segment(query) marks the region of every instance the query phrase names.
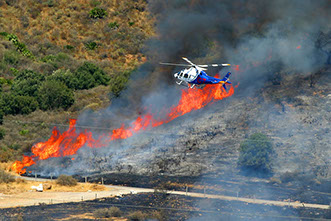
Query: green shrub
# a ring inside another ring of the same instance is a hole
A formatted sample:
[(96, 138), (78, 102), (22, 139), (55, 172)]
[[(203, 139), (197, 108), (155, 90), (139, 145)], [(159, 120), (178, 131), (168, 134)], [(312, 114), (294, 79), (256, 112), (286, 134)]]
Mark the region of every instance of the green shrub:
[(95, 50), (98, 46), (98, 44), (97, 43), (92, 41), (93, 42), (89, 42), (85, 44), (85, 47), (89, 50)]
[(74, 102), (74, 94), (72, 90), (71, 90), (62, 82), (54, 80), (48, 80), (44, 82), (43, 83), (38, 92), (38, 100), (40, 108), (40, 109), (45, 110), (55, 109), (60, 108), (66, 109), (70, 107)]
[(101, 2), (95, 0), (91, 0), (90, 3), (91, 6), (94, 7), (95, 7), (101, 4)]
[(13, 51), (7, 51), (4, 53), (4, 57), (3, 58), (5, 63), (11, 65), (17, 65), (20, 59), (19, 54), (17, 52)]
[(76, 70), (74, 74), (74, 79), (72, 79), (74, 85), (70, 85), (72, 86), (76, 89), (89, 89), (95, 87), (99, 85), (108, 85), (110, 77), (106, 74), (107, 73), (97, 66), (89, 62), (86, 62)]
[(13, 84), (11, 88), (12, 92), (16, 95), (29, 96), (36, 97), (42, 81), (45, 79), (43, 75), (29, 70), (23, 70), (25, 71), (19, 72), (19, 73), (14, 80)]
[(133, 71), (124, 71), (123, 73), (119, 74), (117, 74), (111, 78), (110, 83), (110, 91), (114, 97), (118, 97), (120, 95), (121, 91), (125, 89), (130, 76), (132, 72)]
[(2, 140), (4, 138), (5, 134), (5, 129), (1, 128), (0, 129), (0, 140)]
[(267, 136), (261, 133), (256, 133), (252, 135), (251, 135), (249, 139), (245, 140), (240, 146), (240, 155), (238, 160), (238, 164), (242, 169), (246, 169), (258, 171), (263, 172), (271, 172), (272, 168), (271, 167), (271, 160), (273, 152), (273, 148), (271, 142)]
[(56, 69), (63, 66), (70, 66), (72, 62), (72, 60), (70, 56), (67, 54), (62, 52), (55, 55), (48, 55), (42, 58), (41, 60), (46, 63), (50, 64)]
[(54, 80), (62, 82), (69, 88), (73, 89), (77, 89), (76, 88), (79, 83), (77, 78), (75, 78), (74, 74), (69, 70), (68, 70), (59, 69), (55, 71), (51, 75), (47, 77), (47, 80), (51, 81)]
[(8, 36), (8, 33), (6, 32), (0, 32), (0, 35), (6, 37)]
[(14, 176), (8, 173), (2, 169), (0, 169), (0, 183), (7, 183), (14, 182), (15, 180)]
[(16, 115), (17, 114), (23, 114), (25, 115), (30, 113), (34, 111), (38, 108), (38, 103), (34, 97), (9, 94), (3, 94), (0, 100), (0, 105), (5, 115), (10, 114)]
[(104, 9), (96, 7), (94, 8), (89, 12), (89, 16), (94, 19), (101, 19), (107, 16), (107, 12)]
[(119, 28), (119, 24), (115, 21), (116, 22), (110, 22), (108, 25), (109, 28), (114, 29), (118, 29)]
[(58, 185), (67, 186), (73, 186), (77, 185), (77, 180), (72, 177), (72, 176), (65, 175), (61, 175), (57, 178), (56, 182)]
[(16, 68), (11, 67), (10, 70), (12, 73), (12, 75), (16, 76), (17, 74), (18, 76), (19, 72)]
[(47, 2), (43, 3), (49, 7), (54, 7), (55, 5), (55, 4), (54, 0), (47, 0)]
[(16, 50), (20, 52), (22, 55), (30, 58), (34, 58), (33, 54), (27, 49), (25, 44), (19, 41), (19, 40), (17, 36), (13, 34), (9, 34), (4, 32), (2, 32), (2, 36), (3, 36), (8, 39), (7, 40), (11, 41), (16, 48)]
[(133, 22), (129, 21), (128, 24), (130, 26), (132, 26), (136, 23), (134, 22)]
[(29, 79), (35, 79), (40, 81), (44, 80), (44, 76), (42, 74), (34, 72), (35, 71), (25, 69), (25, 70), (19, 72), (15, 79), (15, 81), (17, 81)]
[(13, 82), (12, 79), (7, 79), (3, 77), (0, 77), (0, 87), (3, 85), (12, 85)]
[(63, 47), (68, 50), (73, 50), (75, 47), (71, 45), (67, 45)]
[(24, 129), (20, 131), (19, 134), (23, 136), (28, 134), (29, 132), (29, 130), (28, 129)]

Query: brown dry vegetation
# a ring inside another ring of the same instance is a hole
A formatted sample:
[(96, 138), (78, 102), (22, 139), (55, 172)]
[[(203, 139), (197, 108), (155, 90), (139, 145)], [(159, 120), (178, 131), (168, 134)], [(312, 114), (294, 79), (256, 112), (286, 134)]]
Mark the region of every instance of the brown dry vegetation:
[[(134, 40), (133, 35), (141, 35), (142, 37), (151, 36), (153, 32), (152, 24), (153, 20), (145, 9), (146, 5), (145, 1), (107, 1), (103, 0), (97, 1), (84, 0), (44, 1), (44, 3), (39, 3), (39, 1), (28, 0), (26, 1), (14, 1), (9, 5), (0, 0), (0, 4), (2, 15), (0, 18), (1, 29), (9, 33), (15, 33), (29, 48), (35, 54), (41, 54), (45, 53), (45, 48), (40, 47), (42, 43), (55, 46), (54, 51), (59, 50), (68, 45), (73, 46), (73, 50), (68, 49), (72, 56), (76, 59), (80, 59), (119, 62), (123, 65), (129, 65), (133, 60), (137, 60), (143, 55), (132, 49), (127, 49), (123, 48), (124, 44), (129, 46), (138, 42), (129, 42)], [(93, 7), (93, 2), (99, 2), (98, 7), (107, 10), (108, 16), (102, 19), (91, 19), (88, 14)], [(102, 45), (95, 50), (86, 50), (85, 43), (89, 41), (94, 41)], [(118, 22), (119, 28), (113, 29), (108, 26), (112, 22)]]
[[(8, 1), (0, 0), (0, 31), (16, 35), (19, 39), (33, 55), (32, 59), (19, 53), (11, 42), (0, 36), (0, 77), (9, 81), (14, 80), (17, 71), (29, 69), (47, 76), (59, 69), (75, 71), (85, 60), (93, 63), (104, 70), (110, 77), (119, 76), (128, 77), (127, 72), (132, 70), (146, 60), (141, 50), (144, 41), (154, 34), (153, 29), (154, 19), (146, 10), (147, 3), (143, 0), (133, 1), (80, 0), (65, 0), (61, 1), (51, 0), (46, 1), (22, 0)], [(18, 160), (23, 153), (30, 150), (33, 143), (49, 138), (50, 129), (59, 124), (59, 130), (63, 129), (71, 118), (75, 118), (85, 109), (97, 110), (107, 106), (111, 103), (109, 95), (111, 89), (107, 86), (102, 85), (86, 90), (74, 90), (75, 103), (67, 110), (57, 109), (45, 111), (39, 109), (27, 115), (6, 115), (0, 128), (5, 130), (4, 138), (0, 140), (0, 162)], [(91, 18), (88, 13), (95, 7), (104, 9), (108, 15), (100, 19)], [(11, 83), (2, 84), (2, 93), (11, 93)], [(49, 57), (59, 59), (55, 62)], [(88, 47), (95, 43), (96, 47)]]
[(107, 189), (105, 186), (94, 184), (86, 183), (79, 183), (75, 186), (63, 186), (59, 185), (54, 181), (39, 182), (37, 181), (30, 181), (24, 180), (18, 177), (16, 181), (9, 184), (4, 183), (0, 184), (0, 192), (4, 194), (16, 194), (30, 191), (31, 189), (32, 191), (31, 186), (38, 186), (40, 183), (53, 185), (51, 186), (53, 187), (49, 190), (45, 190), (44, 188), (44, 191), (51, 192), (86, 192), (90, 190), (91, 191), (103, 191)]

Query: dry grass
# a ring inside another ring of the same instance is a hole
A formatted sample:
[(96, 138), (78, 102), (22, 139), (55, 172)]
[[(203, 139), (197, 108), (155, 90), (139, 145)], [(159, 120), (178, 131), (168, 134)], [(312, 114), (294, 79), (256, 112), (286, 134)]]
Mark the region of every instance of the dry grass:
[[(137, 49), (142, 42), (138, 42), (142, 35), (145, 39), (154, 35), (153, 25), (155, 21), (146, 9), (146, 1), (142, 0), (132, 1), (115, 1), (99, 0), (99, 7), (106, 9), (108, 16), (103, 19), (90, 19), (88, 13), (93, 7), (90, 0), (73, 0), (55, 1), (54, 5), (50, 7), (46, 1), (41, 1), (28, 0), (24, 1), (7, 1), (11, 4), (3, 3), (0, 7), (1, 14), (0, 19), (0, 31), (16, 34), (19, 39), (36, 56), (36, 60), (28, 59), (17, 52), (18, 63), (14, 65), (6, 64), (1, 74), (9, 78), (15, 78), (9, 68), (13, 67), (19, 70), (29, 69), (48, 75), (58, 68), (69, 69), (73, 70), (86, 60), (92, 61), (105, 70), (109, 75), (118, 74), (127, 70), (131, 70), (147, 60)], [(4, 139), (0, 140), (0, 148), (5, 147), (6, 149), (0, 152), (1, 161), (19, 159), (22, 154), (29, 151), (34, 143), (48, 139), (54, 123), (67, 125), (70, 118), (75, 118), (84, 110), (89, 109), (96, 111), (109, 105), (109, 87), (100, 86), (89, 90), (75, 92), (76, 101), (68, 111), (59, 110), (55, 111), (36, 111), (26, 116), (19, 115), (15, 116), (5, 116), (4, 123), (1, 127), (7, 131)], [(70, 59), (63, 62), (58, 63), (58, 67), (54, 67), (50, 63), (40, 62), (47, 55), (56, 55), (60, 53), (66, 53)], [(10, 42), (0, 37), (0, 60), (5, 52), (13, 52), (15, 49)], [(94, 50), (88, 50), (85, 45), (89, 40), (101, 45)], [(117, 22), (120, 26), (116, 30), (109, 27), (110, 22)], [(3, 91), (9, 91), (10, 87), (3, 87)], [(65, 47), (69, 45), (73, 46), (72, 50)], [(59, 126), (60, 131), (67, 128)], [(28, 133), (19, 133), (26, 130)]]
[[(71, 215), (65, 218), (59, 219), (55, 219), (60, 221), (73, 220), (86, 220), (84, 219), (91, 220), (95, 220), (95, 218), (94, 218), (92, 213), (86, 213), (82, 214), (79, 214)], [(113, 217), (111, 218), (99, 218), (96, 220), (103, 220), (120, 221), (125, 221), (129, 220), (127, 218)]]
[[(141, 32), (146, 36), (154, 35), (153, 26), (154, 21), (146, 10), (141, 10), (146, 7), (146, 2), (142, 0), (136, 1), (113, 1), (99, 0), (101, 4), (97, 7), (105, 8), (109, 15), (103, 19), (92, 19), (88, 17), (88, 12), (94, 7), (90, 5), (90, 0), (56, 1), (57, 3), (52, 8), (45, 4), (40, 4), (33, 0), (26, 1), (20, 1), (14, 5), (3, 4), (0, 8), (4, 15), (0, 19), (0, 23), (3, 24), (3, 30), (9, 32), (14, 32), (24, 42), (28, 43), (28, 47), (33, 42), (40, 43), (37, 39), (42, 39), (43, 42), (48, 41), (61, 48), (67, 45), (71, 45), (75, 47), (73, 55), (76, 59), (99, 60), (112, 60), (112, 57), (103, 57), (102, 54), (106, 53), (110, 54), (118, 50), (116, 46), (123, 40), (114, 37), (123, 27), (131, 30), (132, 34), (137, 31)], [(101, 42), (102, 46), (95, 51), (86, 50), (84, 43), (89, 40), (92, 40), (97, 42)], [(107, 27), (109, 23), (116, 21), (120, 26), (119, 30), (112, 30)], [(127, 21), (134, 22), (131, 27)], [(23, 15), (25, 19), (22, 19)]]
[(4, 194), (16, 194), (31, 191), (31, 186), (38, 186), (40, 183), (53, 185), (51, 186), (53, 187), (49, 190), (45, 190), (44, 188), (44, 191), (49, 192), (77, 192), (98, 191), (104, 191), (108, 189), (104, 186), (95, 184), (86, 183), (79, 183), (75, 186), (71, 187), (58, 185), (53, 181), (40, 182), (36, 181), (28, 181), (21, 178), (17, 178), (19, 179), (15, 182), (7, 184), (0, 184), (0, 192)]

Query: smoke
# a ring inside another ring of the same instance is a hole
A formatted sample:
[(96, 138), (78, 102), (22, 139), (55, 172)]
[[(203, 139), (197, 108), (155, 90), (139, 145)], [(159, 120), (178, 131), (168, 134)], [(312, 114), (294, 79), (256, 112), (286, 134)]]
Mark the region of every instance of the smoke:
[[(213, 173), (230, 183), (237, 174), (236, 163), (240, 141), (250, 134), (262, 130), (273, 138), (277, 152), (274, 162), (274, 173), (278, 175), (288, 171), (293, 172), (301, 169), (305, 163), (305, 170), (313, 171), (316, 165), (326, 167), (321, 173), (326, 173), (330, 166), (328, 145), (331, 141), (328, 137), (326, 111), (320, 113), (321, 117), (312, 117), (310, 112), (318, 112), (319, 107), (323, 110), (327, 110), (328, 102), (313, 109), (292, 109), (288, 103), (303, 103), (304, 107), (317, 106), (314, 101), (301, 96), (298, 90), (307, 86), (295, 82), (320, 70), (328, 60), (327, 55), (314, 46), (320, 31), (326, 32), (330, 30), (330, 18), (328, 1), (311, 1), (307, 0), (287, 1), (283, 0), (273, 1), (239, 1), (227, 0), (223, 1), (201, 0), (188, 1), (174, 0), (151, 0), (148, 9), (156, 18), (156, 36), (146, 42), (143, 51), (148, 61), (132, 74), (128, 87), (119, 98), (113, 100), (111, 106), (101, 111), (86, 111), (77, 119), (77, 126), (89, 126), (96, 137), (108, 132), (107, 128), (119, 128), (122, 123), (129, 124), (134, 119), (148, 111), (162, 115), (162, 109), (177, 104), (181, 91), (174, 83), (172, 75), (176, 70), (171, 67), (159, 67), (158, 62), (170, 62), (181, 63), (181, 57), (185, 56), (197, 63), (229, 63), (236, 65), (230, 80), (235, 84), (240, 83), (235, 93), (241, 99), (223, 101), (175, 120), (160, 127), (137, 134), (130, 138), (111, 142), (109, 147), (99, 148), (82, 147), (75, 156), (47, 159), (29, 168), (45, 175), (72, 174), (84, 174), (106, 172), (117, 172), (143, 174), (198, 175), (208, 172)], [(290, 80), (288, 97), (274, 98), (269, 95), (284, 96), (284, 92), (265, 92), (260, 89), (268, 83), (282, 84)], [(250, 185), (250, 191), (257, 193), (257, 198), (272, 199), (279, 193), (267, 185), (258, 186)], [(243, 183), (227, 187), (226, 194), (234, 195), (247, 187)], [(222, 75), (229, 70), (210, 69), (207, 74), (213, 75), (218, 72)], [(261, 208), (250, 206), (246, 212), (251, 213), (260, 212)], [(234, 211), (241, 211), (242, 205), (230, 204)], [(275, 209), (273, 215), (284, 215), (281, 209)], [(248, 102), (249, 97), (258, 97), (259, 101)], [(212, 204), (208, 210), (217, 209), (219, 205)], [(204, 210), (205, 200), (198, 205)], [(314, 160), (315, 165), (306, 166)], [(275, 103), (281, 108), (275, 109)], [(205, 215), (199, 220), (206, 220)], [(208, 218), (219, 220), (214, 216)], [(207, 179), (201, 178), (202, 183)], [(220, 182), (215, 185), (224, 185)]]
[[(238, 66), (239, 71), (233, 70), (231, 82), (241, 84), (236, 90), (236, 94), (248, 96), (253, 96), (269, 80), (279, 77), (281, 73), (306, 75), (316, 72), (325, 64), (327, 58), (325, 54), (314, 46), (319, 31), (328, 31), (330, 28), (329, 1), (316, 1), (300, 0), (288, 2), (284, 0), (272, 1), (255, 0), (251, 1), (240, 1), (226, 0), (222, 1), (202, 0), (189, 1), (173, 0), (165, 1), (153, 0), (148, 3), (148, 9), (151, 14), (156, 17), (156, 36), (146, 42), (143, 51), (148, 61), (132, 74), (128, 87), (118, 99), (114, 99), (110, 107), (97, 112), (87, 111), (80, 115), (77, 122), (77, 126), (86, 126), (94, 128), (93, 133), (96, 137), (111, 128), (118, 128), (123, 123), (129, 124), (132, 120), (148, 111), (158, 113), (165, 107), (170, 107), (178, 102), (181, 93), (179, 88), (175, 86), (172, 75), (175, 70), (170, 67), (159, 67), (158, 62), (172, 62), (181, 63), (181, 57), (186, 56), (197, 63), (230, 63)], [(206, 167), (205, 162), (186, 162), (180, 172), (176, 166), (176, 162), (187, 155), (187, 151), (181, 147), (186, 134), (192, 134), (191, 127), (195, 126), (195, 120), (199, 113), (190, 113), (190, 116), (186, 116), (152, 131), (142, 133), (125, 140), (113, 142), (106, 148), (95, 149), (87, 147), (81, 148), (73, 161), (71, 158), (51, 159), (38, 163), (38, 170), (43, 169), (45, 174), (53, 173), (57, 174), (64, 173), (70, 174), (106, 171), (127, 172), (133, 172), (147, 174), (165, 170), (179, 174), (194, 174), (197, 170), (203, 172)], [(166, 160), (164, 152), (171, 152), (174, 165), (169, 166), (158, 163)], [(212, 69), (207, 72), (212, 76), (219, 71), (223, 75), (227, 70)], [(224, 127), (228, 127), (235, 120), (233, 116)], [(219, 126), (217, 133), (222, 133), (223, 126)], [(196, 145), (209, 145), (199, 141)], [(227, 108), (221, 104), (216, 107)], [(211, 128), (206, 128), (207, 135)], [(61, 167), (55, 167), (60, 162)]]

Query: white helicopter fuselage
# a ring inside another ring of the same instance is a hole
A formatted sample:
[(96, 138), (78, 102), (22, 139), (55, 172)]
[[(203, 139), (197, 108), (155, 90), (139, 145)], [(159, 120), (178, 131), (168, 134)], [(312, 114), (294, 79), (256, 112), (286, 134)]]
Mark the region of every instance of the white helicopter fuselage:
[(186, 68), (174, 74), (174, 77), (180, 80), (175, 82), (179, 85), (181, 85), (184, 81), (190, 88), (194, 88), (195, 84), (196, 85), (215, 84), (222, 83), (223, 85), (228, 82), (228, 78), (231, 73), (229, 72), (225, 78), (221, 79), (219, 79), (214, 77), (208, 76), (204, 70), (206, 70), (205, 67), (209, 67), (230, 66), (230, 64), (219, 64), (201, 65), (197, 65), (192, 62), (188, 59), (184, 57), (183, 58), (184, 60), (190, 64), (188, 65), (183, 64), (165, 63), (159, 63), (163, 65), (182, 66), (191, 66), (188, 68)]
[(182, 70), (181, 71), (174, 74), (174, 77), (180, 80), (180, 81), (184, 81), (188, 83), (190, 83), (194, 81), (198, 76), (201, 71), (199, 68), (194, 67), (190, 67), (190, 68)]

